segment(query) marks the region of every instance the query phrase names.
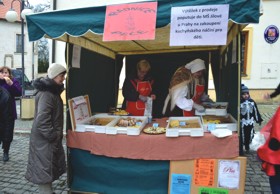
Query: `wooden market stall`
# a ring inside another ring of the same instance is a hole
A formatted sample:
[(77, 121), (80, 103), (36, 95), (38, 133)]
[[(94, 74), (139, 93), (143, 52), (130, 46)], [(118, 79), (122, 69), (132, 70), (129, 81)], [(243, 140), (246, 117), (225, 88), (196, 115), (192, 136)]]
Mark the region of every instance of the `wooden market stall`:
[[(233, 1), (225, 1), (217, 0), (213, 1), (201, 0), (190, 1), (176, 0), (170, 1), (158, 0), (157, 11), (155, 40), (115, 41), (103, 42), (103, 34), (106, 6), (46, 12), (27, 16), (28, 33), (30, 41), (35, 41), (44, 36), (56, 40), (67, 42), (66, 55), (68, 68), (67, 85), (67, 99), (71, 99), (77, 96), (88, 95), (91, 108), (91, 112), (108, 112), (109, 108), (116, 106), (118, 95), (119, 76), (123, 65), (123, 58), (126, 57), (126, 67), (127, 73), (135, 68), (134, 64), (140, 59), (145, 58), (150, 61), (154, 77), (157, 83), (157, 99), (154, 104), (154, 116), (160, 122), (165, 122), (161, 112), (171, 76), (177, 68), (196, 58), (200, 58), (211, 65), (218, 102), (229, 102), (228, 111), (239, 122), (240, 71), (241, 49), (241, 31), (249, 23), (258, 23), (260, 2), (253, 0), (243, 1), (239, 0)], [(233, 159), (239, 156), (239, 136), (236, 132), (231, 136), (223, 139), (219, 139), (206, 132), (202, 138), (183, 137), (175, 138), (167, 138), (163, 135), (153, 136), (146, 135), (142, 133), (138, 136), (115, 135), (115, 136), (90, 132), (79, 133), (71, 130), (70, 116), (68, 112), (67, 117), (67, 126), (69, 130), (67, 134), (69, 186), (72, 192), (125, 193), (168, 193), (170, 181), (169, 170), (173, 170), (175, 166), (170, 166), (170, 161), (189, 161), (199, 159)], [(217, 5), (219, 4), (229, 4), (229, 19), (226, 45), (220, 46), (169, 46), (170, 22), (171, 7), (206, 5)], [(80, 67), (75, 69), (72, 65), (73, 45), (82, 46), (81, 53)], [(244, 178), (238, 190), (230, 190), (229, 193), (237, 193), (244, 190)], [(239, 159), (244, 170), (244, 159)]]

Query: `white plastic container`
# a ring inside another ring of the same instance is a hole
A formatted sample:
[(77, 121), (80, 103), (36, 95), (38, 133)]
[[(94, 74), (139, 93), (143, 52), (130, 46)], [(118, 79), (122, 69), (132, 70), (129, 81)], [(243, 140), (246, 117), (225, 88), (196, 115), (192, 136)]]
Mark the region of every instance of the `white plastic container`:
[[(170, 117), (168, 123), (166, 130), (166, 136), (169, 137), (190, 136), (193, 137), (199, 137), (204, 136), (204, 133), (200, 117)], [(199, 126), (194, 128), (194, 127), (189, 128), (173, 127), (171, 129), (170, 123), (173, 121), (171, 120), (175, 120), (180, 122), (184, 122), (188, 123), (188, 121), (195, 121)]]
[[(236, 119), (233, 118), (231, 114), (228, 114), (224, 116), (209, 115), (205, 115), (201, 116), (201, 118), (203, 126), (204, 131), (208, 131), (206, 132), (216, 129), (227, 129), (233, 131), (237, 131), (237, 123)], [(207, 119), (214, 120), (218, 120), (222, 121), (221, 123), (217, 124), (213, 123), (206, 123), (205, 120)], [(226, 121), (227, 122), (222, 122), (224, 121)]]
[[(84, 132), (89, 131), (97, 133), (105, 133), (106, 131), (106, 126), (115, 120), (119, 118), (119, 116), (108, 115), (107, 113), (95, 114), (97, 115), (92, 116), (91, 114), (91, 110), (89, 101), (89, 97), (87, 95), (83, 96), (79, 96), (68, 100), (70, 115), (71, 119), (72, 129), (73, 130), (77, 132)], [(105, 125), (96, 125), (90, 124), (91, 119), (92, 120), (96, 119), (99, 118), (110, 118), (113, 120), (112, 121)]]
[[(106, 128), (106, 134), (114, 135), (118, 134), (135, 135), (139, 135), (142, 130), (146, 125), (148, 122), (148, 117), (144, 116), (121, 116), (121, 117), (115, 120), (109, 124)], [(139, 125), (134, 126), (130, 126), (124, 127), (116, 126), (120, 119), (123, 119), (121, 118), (125, 119), (129, 118), (133, 118), (137, 120), (139, 120), (140, 123), (138, 123)]]
[(205, 108), (205, 112), (201, 112), (195, 111), (195, 115), (213, 115), (222, 116), (227, 115), (228, 102), (215, 102), (211, 103), (209, 102), (206, 102), (202, 103), (202, 106), (206, 107)]

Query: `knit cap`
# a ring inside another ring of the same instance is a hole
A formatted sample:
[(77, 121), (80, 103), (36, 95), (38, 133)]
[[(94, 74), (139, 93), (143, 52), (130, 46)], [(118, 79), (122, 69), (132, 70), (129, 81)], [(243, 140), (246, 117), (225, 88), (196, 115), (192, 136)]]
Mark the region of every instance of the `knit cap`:
[(199, 59), (196, 59), (190, 62), (185, 65), (185, 68), (189, 69), (191, 72), (191, 73), (195, 73), (201, 70), (207, 69), (205, 67), (205, 62), (203, 60)]
[(249, 91), (248, 87), (243, 84), (241, 86), (241, 93), (249, 93)]
[(51, 79), (53, 79), (60, 74), (66, 72), (66, 68), (62, 65), (61, 64), (53, 63), (48, 69), (48, 77)]

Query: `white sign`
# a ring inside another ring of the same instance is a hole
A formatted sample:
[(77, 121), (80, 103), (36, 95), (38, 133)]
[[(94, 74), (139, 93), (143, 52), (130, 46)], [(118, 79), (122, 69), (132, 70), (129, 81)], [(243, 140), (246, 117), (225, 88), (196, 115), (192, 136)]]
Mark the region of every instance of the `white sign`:
[(172, 7), (171, 12), (170, 43), (170, 46), (182, 46), (205, 45), (226, 45), (227, 37), (228, 18), (229, 10), (229, 4), (223, 5), (218, 5), (196, 6)]
[(81, 47), (77, 45), (74, 45), (73, 48), (72, 63), (72, 67), (75, 68), (80, 68), (80, 63), (81, 51)]
[(239, 189), (240, 175), (240, 161), (238, 160), (221, 160), (219, 161), (218, 174), (218, 187), (226, 188), (231, 189)]

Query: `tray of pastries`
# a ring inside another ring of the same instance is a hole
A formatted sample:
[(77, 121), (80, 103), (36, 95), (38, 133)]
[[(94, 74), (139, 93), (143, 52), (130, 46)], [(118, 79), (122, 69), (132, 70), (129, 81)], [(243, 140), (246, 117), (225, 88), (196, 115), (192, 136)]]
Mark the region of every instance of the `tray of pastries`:
[(155, 135), (160, 134), (164, 134), (166, 131), (166, 127), (159, 126), (159, 124), (157, 123), (153, 123), (153, 125), (151, 126), (149, 126), (143, 129), (143, 132), (147, 134)]
[(202, 125), (200, 117), (195, 117), (197, 116), (193, 117), (170, 117), (168, 123), (166, 131), (166, 136), (169, 137), (188, 136), (196, 137), (203, 136), (204, 134)]
[(148, 118), (145, 116), (121, 116), (116, 120), (109, 124), (106, 128), (106, 134), (116, 135), (117, 134), (135, 135), (139, 135), (141, 131), (147, 123), (148, 122)]
[(216, 129), (228, 129), (232, 131), (237, 131), (237, 123), (236, 119), (233, 118), (231, 114), (228, 113), (228, 114), (224, 116), (210, 115), (205, 115), (201, 116), (202, 123), (203, 125), (204, 131), (210, 131)]

